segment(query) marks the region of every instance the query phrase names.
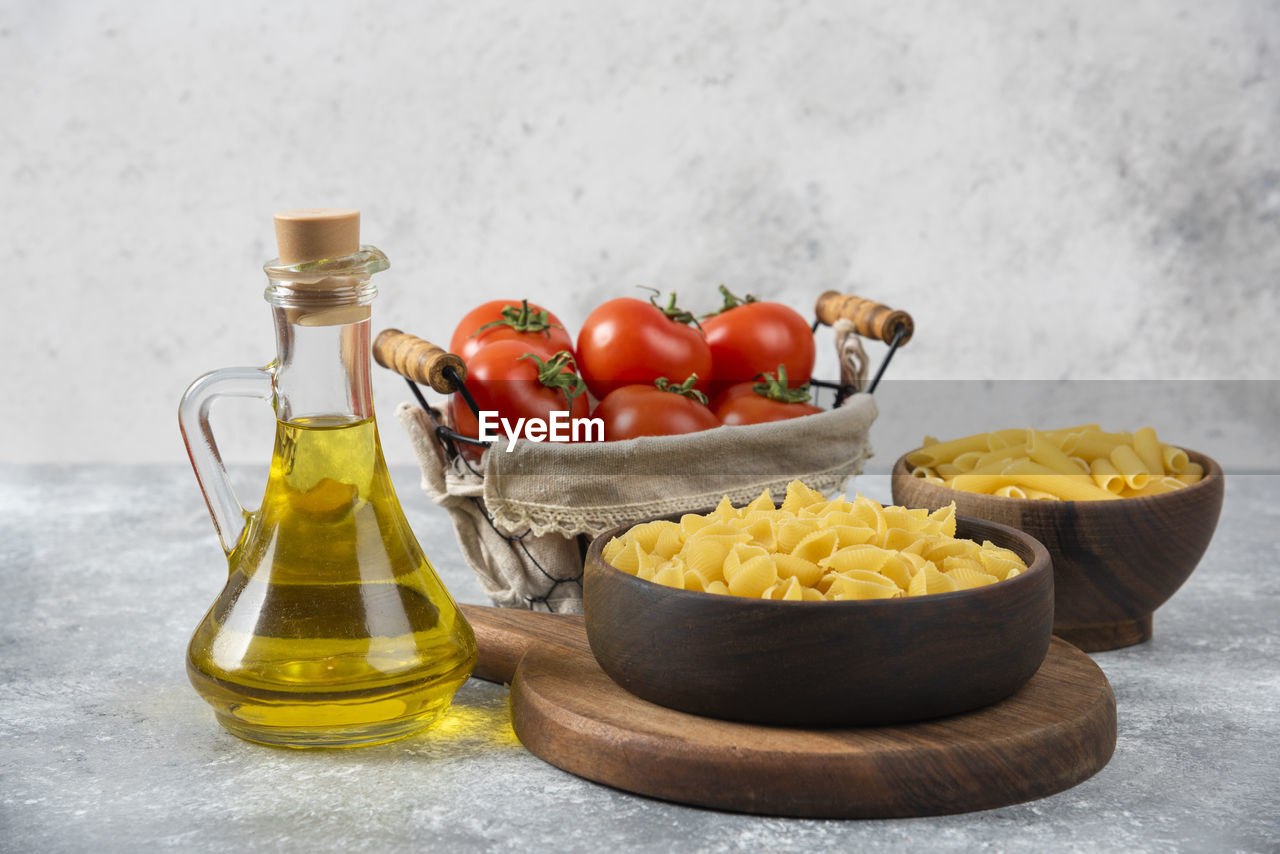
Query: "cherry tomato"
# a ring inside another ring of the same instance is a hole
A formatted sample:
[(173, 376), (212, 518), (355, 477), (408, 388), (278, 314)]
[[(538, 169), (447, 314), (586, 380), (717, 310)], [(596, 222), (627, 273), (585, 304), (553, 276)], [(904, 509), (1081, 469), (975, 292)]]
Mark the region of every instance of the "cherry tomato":
[(483, 304), (466, 314), (456, 327), (450, 342), (450, 351), (467, 360), (484, 345), (503, 340), (514, 340), (550, 347), (551, 352), (574, 349), (572, 339), (557, 316), (526, 300), (494, 300)]
[(762, 374), (776, 370), (779, 364), (785, 364), (788, 374), (795, 383), (802, 384), (810, 381), (815, 361), (815, 345), (810, 325), (802, 315), (782, 303), (755, 300), (750, 295), (743, 301), (721, 286), (720, 290), (725, 298), (725, 305), (719, 313), (701, 322), (712, 354), (714, 369), (710, 391), (714, 398), (734, 384), (753, 381)]
[(612, 441), (645, 436), (674, 435), (695, 432), (720, 426), (720, 421), (708, 407), (705, 396), (695, 388), (697, 377), (691, 375), (686, 382), (678, 386), (670, 385), (665, 377), (657, 379), (654, 384), (636, 384), (623, 386), (609, 393), (594, 410), (593, 416), (603, 419), (605, 441)]
[[(571, 418), (586, 418), (589, 407), (583, 384), (571, 367), (571, 353), (560, 351), (560, 355), (546, 347), (533, 346), (517, 340), (504, 340), (489, 344), (476, 351), (467, 362), (466, 387), (482, 411), (490, 410), (513, 422), (519, 418), (549, 420), (552, 411), (569, 411)], [(478, 436), (478, 421), (459, 392), (450, 399), (450, 411), (456, 432), (473, 438)]]
[(693, 316), (674, 308), (674, 292), (667, 307), (663, 309), (654, 303), (627, 297), (616, 298), (600, 305), (587, 318), (578, 336), (578, 362), (583, 378), (595, 396), (602, 401), (611, 391), (632, 384), (650, 385), (660, 377), (687, 377), (696, 373), (700, 389), (708, 388), (713, 356), (699, 328), (686, 325)]
[(731, 386), (715, 400), (713, 410), (725, 425), (743, 425), (785, 420), (825, 411), (811, 403), (807, 384), (794, 388), (787, 387), (787, 373), (785, 365), (778, 365), (776, 374), (765, 374), (762, 383), (742, 383)]

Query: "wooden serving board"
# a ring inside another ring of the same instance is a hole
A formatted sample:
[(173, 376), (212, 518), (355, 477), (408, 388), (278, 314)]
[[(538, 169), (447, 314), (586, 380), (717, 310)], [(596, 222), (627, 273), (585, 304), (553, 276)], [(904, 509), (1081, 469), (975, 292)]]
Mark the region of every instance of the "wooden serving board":
[(511, 684), (512, 727), (533, 754), (571, 773), (621, 789), (679, 803), (747, 813), (826, 818), (883, 818), (950, 814), (1004, 806), (1058, 793), (1088, 778), (1106, 765), (1116, 745), (1116, 702), (1106, 677), (1088, 656), (1055, 636), (1042, 668), (1017, 694), (999, 703), (964, 715), (895, 726), (807, 730), (718, 721), (660, 707), (627, 693), (602, 672), (589, 650), (582, 618), (464, 605), (463, 611), (476, 632), (480, 653), (476, 677)]

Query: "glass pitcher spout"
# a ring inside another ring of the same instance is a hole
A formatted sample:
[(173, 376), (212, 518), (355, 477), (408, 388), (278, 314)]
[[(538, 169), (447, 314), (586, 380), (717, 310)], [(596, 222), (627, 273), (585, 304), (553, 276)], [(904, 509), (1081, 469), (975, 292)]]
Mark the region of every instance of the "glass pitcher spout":
[(276, 438), (267, 485), (259, 509), (245, 512), (230, 490), (206, 419), (219, 371), (194, 383), (179, 413), (193, 463), (228, 553), (229, 581), (193, 635), (188, 648), (187, 672), (198, 693), (214, 707), (219, 723), (242, 738), (282, 747), (353, 746), (396, 739), (424, 728), (446, 710), (457, 688), (468, 678), (476, 660), (475, 638), (411, 531), (397, 499), (379, 442), (369, 383), (369, 303), (376, 294), (370, 275), (387, 267), (386, 256), (371, 246), (312, 260), (276, 259), (265, 266), (277, 337), (277, 358), (265, 369), (229, 369), (239, 384), (226, 391), (267, 398), (276, 409)]

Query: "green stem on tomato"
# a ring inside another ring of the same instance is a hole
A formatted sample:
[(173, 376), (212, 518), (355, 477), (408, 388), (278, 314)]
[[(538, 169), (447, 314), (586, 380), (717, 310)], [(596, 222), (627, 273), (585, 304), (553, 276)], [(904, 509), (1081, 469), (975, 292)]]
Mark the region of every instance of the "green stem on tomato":
[(785, 403), (805, 403), (811, 400), (809, 382), (794, 388), (788, 388), (785, 364), (779, 364), (776, 375), (768, 373), (757, 375), (764, 381), (751, 386), (754, 392), (769, 399)]
[(703, 315), (703, 318), (711, 317), (725, 312), (742, 305), (759, 301), (755, 296), (748, 294), (745, 298), (741, 298), (732, 293), (725, 285), (721, 284), (718, 288), (724, 300), (722, 306), (717, 310)]
[(573, 354), (566, 350), (561, 350), (545, 360), (532, 353), (525, 353), (517, 358), (532, 360), (537, 366), (539, 383), (548, 388), (559, 391), (565, 395), (568, 404), (571, 409), (574, 399), (585, 391), (585, 384), (581, 377), (573, 370)]
[(550, 328), (564, 328), (557, 324), (551, 323), (548, 310), (535, 311), (530, 308), (527, 299), (522, 299), (520, 308), (510, 305), (504, 306), (501, 312), (501, 318), (484, 325), (477, 329), (470, 337), (475, 337), (485, 330), (497, 326), (506, 325), (519, 332), (540, 332), (550, 339)]
[(658, 289), (641, 285), (642, 289), (649, 290), (653, 292), (649, 299), (650, 303), (660, 310), (669, 320), (684, 325), (692, 324), (702, 332), (702, 328), (696, 316), (690, 312), (680, 309), (676, 304), (678, 293), (674, 291), (670, 292), (667, 305), (663, 306), (656, 301), (661, 292)]
[(694, 400), (704, 405), (709, 405), (709, 399), (704, 393), (693, 386), (698, 380), (698, 373), (693, 373), (682, 383), (674, 386), (667, 377), (660, 377), (653, 383), (659, 390), (674, 393), (686, 398)]

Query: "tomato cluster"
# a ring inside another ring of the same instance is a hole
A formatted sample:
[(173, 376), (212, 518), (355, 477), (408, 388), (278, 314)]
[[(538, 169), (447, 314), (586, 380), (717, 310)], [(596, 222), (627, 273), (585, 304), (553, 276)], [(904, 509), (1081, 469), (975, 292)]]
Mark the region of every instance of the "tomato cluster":
[[(809, 402), (808, 387), (816, 355), (809, 325), (799, 313), (781, 303), (738, 298), (721, 285), (724, 305), (701, 321), (676, 306), (675, 292), (663, 306), (656, 299), (614, 298), (598, 306), (587, 316), (575, 343), (555, 313), (526, 300), (495, 300), (476, 307), (465, 316), (453, 333), (449, 348), (467, 363), (466, 387), (481, 410), (493, 410), (508, 419), (548, 419), (552, 411), (568, 411), (574, 420), (591, 415), (603, 420), (605, 441), (688, 433), (726, 425), (741, 425), (788, 419), (822, 411)], [(455, 393), (450, 404), (454, 427), (464, 435), (477, 437), (479, 425), (469, 406)], [(588, 398), (598, 401), (592, 410)]]

